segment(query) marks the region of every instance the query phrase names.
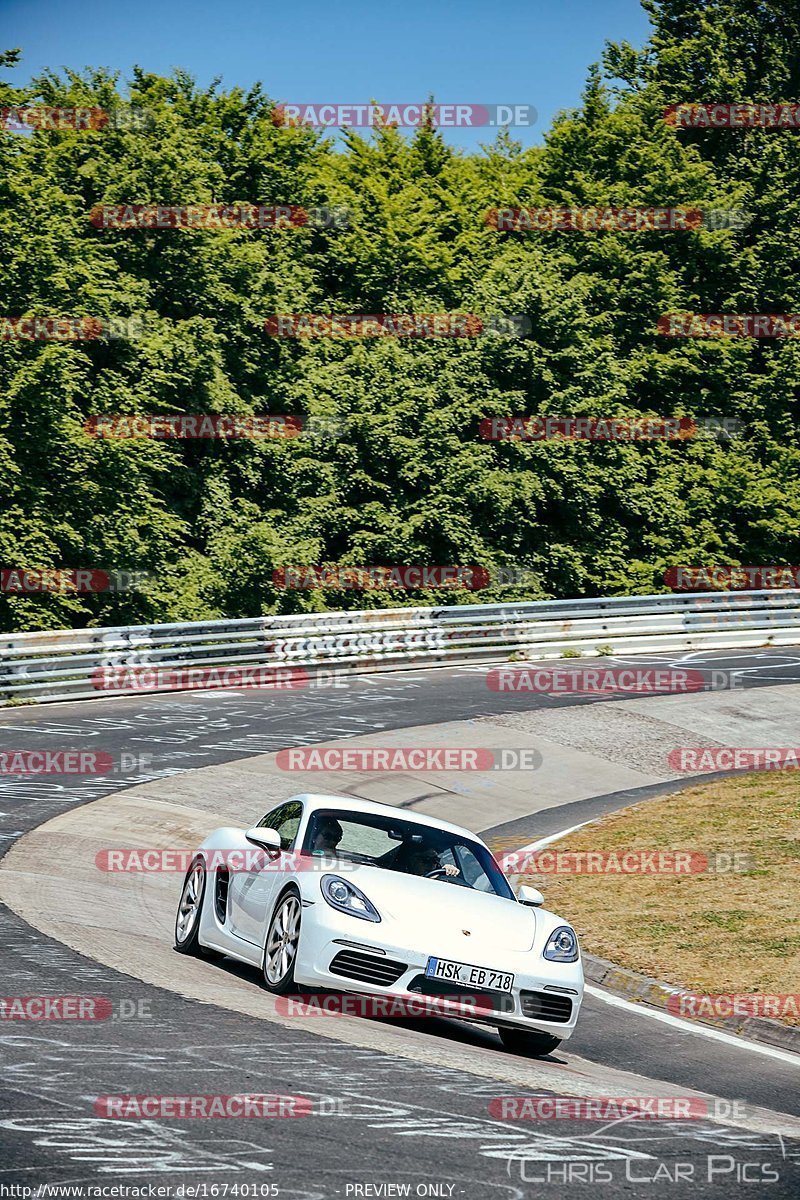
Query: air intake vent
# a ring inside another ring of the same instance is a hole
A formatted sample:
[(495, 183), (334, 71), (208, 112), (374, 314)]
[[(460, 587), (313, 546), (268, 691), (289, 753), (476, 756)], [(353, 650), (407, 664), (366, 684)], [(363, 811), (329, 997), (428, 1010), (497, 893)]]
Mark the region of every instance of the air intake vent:
[(363, 982), (383, 986), (389, 986), (395, 983), (407, 969), (407, 964), (391, 959), (381, 958), (350, 950), (343, 950), (336, 955), (329, 967), (331, 973)]
[(523, 1015), (532, 1019), (566, 1023), (570, 1020), (572, 1013), (572, 1000), (567, 996), (547, 992), (522, 990), (520, 994), (520, 1002)]
[(214, 889), (214, 901), (216, 914), (218, 919), (221, 924), (225, 923), (227, 912), (227, 905), (229, 886), (229, 871), (225, 868), (221, 868), (216, 873)]

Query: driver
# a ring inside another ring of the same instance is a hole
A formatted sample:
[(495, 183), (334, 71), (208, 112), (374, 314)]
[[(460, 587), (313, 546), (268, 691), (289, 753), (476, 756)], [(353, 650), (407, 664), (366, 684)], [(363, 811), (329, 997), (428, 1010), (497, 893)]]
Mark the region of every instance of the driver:
[(343, 835), (343, 829), (338, 820), (329, 816), (323, 816), (318, 819), (311, 842), (311, 854), (335, 854)]
[(398, 861), (398, 867), (402, 872), (423, 876), (439, 871), (450, 877), (460, 875), (460, 870), (453, 864), (442, 864), (438, 854), (432, 846), (421, 844), (409, 843), (403, 848), (403, 852)]

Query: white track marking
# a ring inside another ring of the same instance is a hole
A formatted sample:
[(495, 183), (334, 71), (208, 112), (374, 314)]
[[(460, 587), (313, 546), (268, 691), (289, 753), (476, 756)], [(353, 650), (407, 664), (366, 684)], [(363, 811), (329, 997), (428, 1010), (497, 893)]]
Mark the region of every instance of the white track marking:
[(521, 853), (532, 852), (541, 849), (554, 842), (572, 833), (590, 823), (586, 821), (552, 835), (539, 839), (536, 841), (520, 848), (516, 853)]

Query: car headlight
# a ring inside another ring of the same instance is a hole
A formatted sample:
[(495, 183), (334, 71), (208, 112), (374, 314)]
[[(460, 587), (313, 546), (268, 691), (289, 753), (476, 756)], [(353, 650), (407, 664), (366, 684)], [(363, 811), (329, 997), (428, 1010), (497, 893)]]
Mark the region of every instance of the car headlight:
[(577, 936), (569, 926), (560, 926), (550, 935), (543, 952), (543, 958), (552, 961), (566, 963), (572, 963), (578, 961), (579, 953)]
[(320, 883), (323, 896), (328, 903), (334, 908), (349, 915), (374, 922), (381, 922), (381, 917), (377, 910), (364, 893), (352, 884), (335, 875), (325, 875)]

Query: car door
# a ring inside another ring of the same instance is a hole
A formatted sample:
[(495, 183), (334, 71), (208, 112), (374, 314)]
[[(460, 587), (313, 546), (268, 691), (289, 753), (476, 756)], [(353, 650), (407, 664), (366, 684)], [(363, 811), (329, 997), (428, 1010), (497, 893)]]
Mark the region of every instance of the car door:
[(257, 862), (245, 870), (232, 872), (229, 887), (229, 922), (232, 932), (244, 940), (260, 946), (263, 940), (265, 923), (277, 891), (288, 876), (287, 868), (302, 816), (303, 807), (299, 801), (289, 801), (272, 810), (258, 823), (258, 828), (274, 828), (281, 835), (281, 850), (279, 854), (256, 855)]

